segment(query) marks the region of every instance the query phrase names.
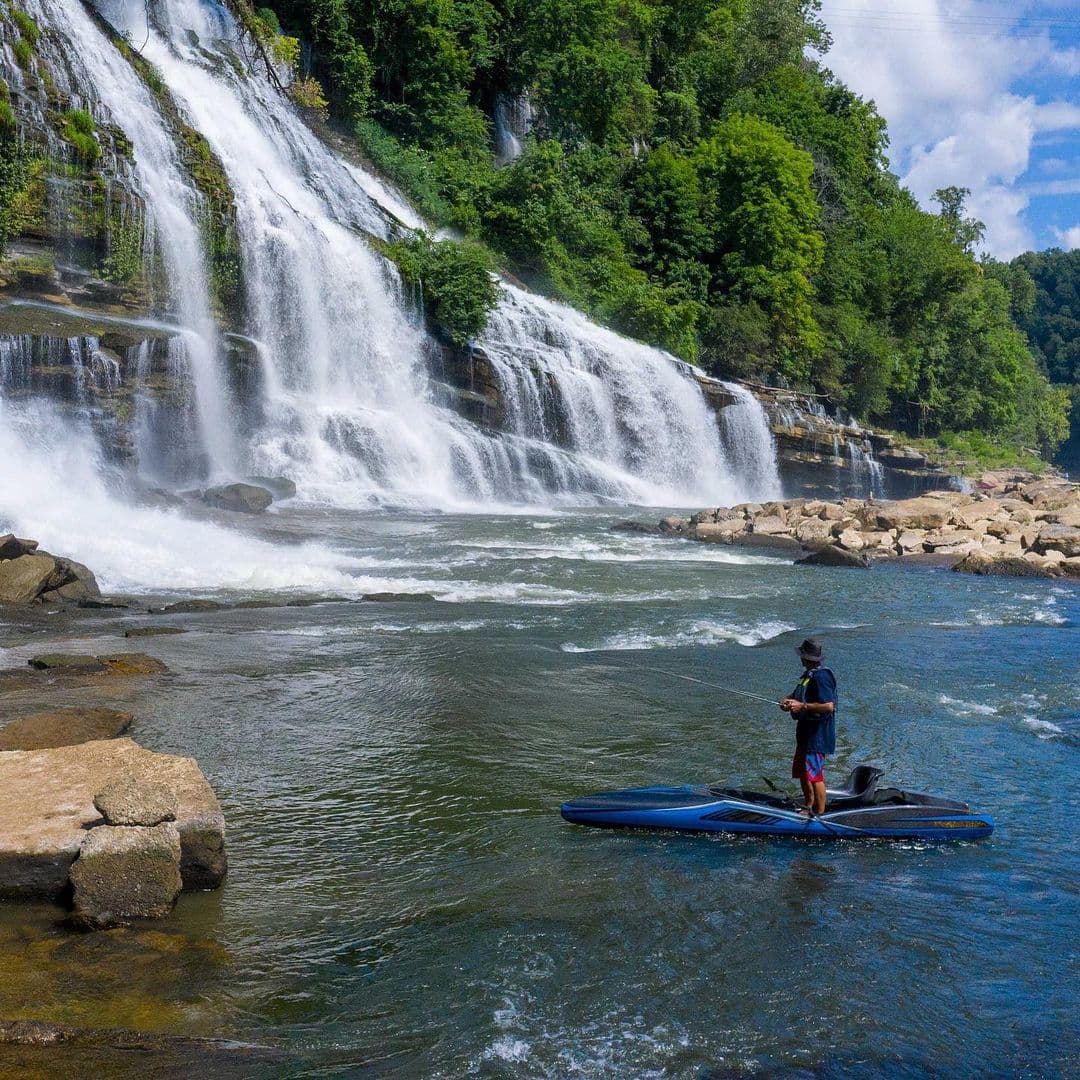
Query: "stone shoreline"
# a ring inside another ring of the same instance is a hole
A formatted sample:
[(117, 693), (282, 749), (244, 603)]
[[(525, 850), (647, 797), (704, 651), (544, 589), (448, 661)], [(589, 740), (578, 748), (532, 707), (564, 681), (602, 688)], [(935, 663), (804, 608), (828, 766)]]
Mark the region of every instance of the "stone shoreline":
[(1038, 478), (1028, 474), (986, 473), (971, 492), (933, 491), (911, 499), (895, 501), (848, 499), (833, 501), (800, 498), (706, 509), (687, 517), (670, 516), (654, 524), (627, 520), (613, 525), (616, 530), (679, 537), (699, 542), (761, 547), (784, 551), (809, 564), (866, 567), (875, 561), (920, 556), (951, 563), (956, 571), (1002, 575), (1080, 578), (1080, 486), (1059, 477)]

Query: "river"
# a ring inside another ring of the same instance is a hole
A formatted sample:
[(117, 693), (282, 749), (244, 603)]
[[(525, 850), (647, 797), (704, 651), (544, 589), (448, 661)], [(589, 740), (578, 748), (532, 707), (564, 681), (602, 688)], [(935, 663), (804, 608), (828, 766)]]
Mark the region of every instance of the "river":
[[(442, 602), (330, 604), (167, 617), (188, 633), (140, 642), (175, 673), (131, 692), (135, 739), (156, 750), (195, 755), (222, 799), (229, 827), (230, 876), (221, 892), (182, 897), (174, 914), (151, 931), (123, 930), (80, 937), (54, 927), (55, 909), (0, 906), (0, 1016), (224, 1037), (274, 1049), (275, 1060), (241, 1067), (242, 1076), (596, 1078), (1076, 1076), (1076, 940), (1080, 847), (1074, 816), (1080, 742), (1080, 591), (1062, 582), (986, 579), (890, 566), (865, 572), (793, 567), (786, 559), (609, 531), (610, 512), (491, 517), (296, 511), (282, 507), (253, 526), (281, 548), (313, 535), (340, 560), (327, 586), (433, 591)], [(822, 637), (841, 688), (839, 744), (830, 775), (866, 760), (906, 787), (960, 797), (996, 816), (997, 832), (980, 844), (816, 843), (591, 831), (562, 823), (557, 804), (568, 795), (647, 782), (788, 780), (791, 722), (777, 710), (670, 674), (774, 696), (789, 690), (798, 670), (794, 648), (808, 633)], [(47, 628), (0, 623), (0, 661), (17, 664), (44, 642), (115, 651), (118, 630), (148, 621), (135, 613), (79, 617)], [(101, 1050), (94, 1075), (147, 1075), (126, 1053)], [(8, 1075), (31, 1075), (50, 1052), (4, 1051)]]

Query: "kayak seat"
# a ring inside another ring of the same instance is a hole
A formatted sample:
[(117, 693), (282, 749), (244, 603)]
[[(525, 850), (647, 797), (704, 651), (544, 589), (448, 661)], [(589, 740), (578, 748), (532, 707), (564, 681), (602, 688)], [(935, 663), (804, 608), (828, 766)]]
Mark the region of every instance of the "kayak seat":
[(882, 770), (866, 764), (856, 766), (851, 772), (844, 786), (839, 788), (831, 789), (827, 788), (826, 794), (828, 802), (856, 800), (869, 801), (872, 797), (883, 774)]

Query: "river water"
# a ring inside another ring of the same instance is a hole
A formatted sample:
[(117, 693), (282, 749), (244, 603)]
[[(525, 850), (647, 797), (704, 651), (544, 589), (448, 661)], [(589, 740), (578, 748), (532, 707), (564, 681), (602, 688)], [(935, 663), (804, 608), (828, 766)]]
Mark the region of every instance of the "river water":
[[(255, 526), (281, 547), (317, 531), (325, 548), (341, 553), (341, 581), (434, 591), (442, 602), (335, 604), (167, 617), (188, 633), (133, 642), (165, 660), (175, 674), (128, 692), (136, 740), (157, 750), (195, 755), (222, 799), (229, 827), (230, 876), (222, 892), (183, 897), (173, 916), (153, 928), (78, 937), (54, 927), (55, 909), (0, 906), (0, 1015), (231, 1038), (272, 1050), (272, 1062), (238, 1057), (240, 1076), (381, 1077), (1076, 1076), (1078, 837), (1074, 818), (1080, 726), (1080, 591), (1055, 582), (980, 579), (890, 566), (867, 573), (792, 567), (785, 559), (609, 531), (610, 515), (356, 517), (281, 510)], [(563, 824), (556, 807), (567, 795), (649, 782), (787, 780), (791, 721), (770, 707), (677, 678), (669, 672), (771, 696), (787, 691), (798, 671), (793, 648), (808, 633), (823, 637), (843, 695), (834, 777), (856, 762), (874, 762), (902, 786), (960, 797), (995, 814), (997, 833), (981, 844), (810, 843), (590, 831)], [(118, 632), (152, 618), (135, 613), (0, 627), (5, 666), (48, 644), (116, 651)], [(57, 1051), (3, 1051), (8, 1075), (58, 1075)], [(97, 1076), (145, 1075), (145, 1063), (107, 1050), (74, 1059)], [(8, 716), (39, 702), (26, 693), (2, 704)]]

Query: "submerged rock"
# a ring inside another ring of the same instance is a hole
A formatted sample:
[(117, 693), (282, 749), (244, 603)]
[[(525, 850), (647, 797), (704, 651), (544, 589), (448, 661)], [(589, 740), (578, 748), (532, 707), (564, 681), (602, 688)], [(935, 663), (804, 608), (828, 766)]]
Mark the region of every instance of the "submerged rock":
[(130, 726), (133, 718), (131, 713), (107, 708), (84, 708), (72, 707), (36, 713), (14, 720), (0, 729), (0, 751), (46, 749), (120, 737)]
[(49, 749), (0, 752), (0, 896), (58, 898), (66, 887), (68, 872), (90, 827), (102, 820), (93, 798), (118, 776), (131, 774), (143, 781), (163, 784), (175, 793), (177, 803), (176, 822), (180, 845), (180, 872), (185, 890), (215, 888), (222, 884), (226, 871), (224, 820), (218, 801), (194, 759), (151, 752), (126, 737)]
[(104, 661), (93, 655), (52, 653), (35, 655), (28, 662), (29, 666), (37, 670), (55, 671), (67, 674), (103, 673), (107, 671), (107, 666)]
[(124, 631), (124, 638), (130, 638), (176, 635), (188, 632), (183, 627), (169, 626), (145, 626), (141, 627), (130, 628)]
[(133, 774), (126, 774), (112, 781), (93, 798), (94, 806), (102, 815), (107, 825), (122, 826), (144, 826), (149, 827), (176, 820), (178, 805), (175, 793), (165, 784), (141, 780)]
[(182, 614), (226, 610), (229, 605), (206, 599), (192, 599), (169, 604), (160, 609), (160, 613), (169, 614)]
[(435, 594), (427, 593), (381, 592), (363, 594), (362, 599), (367, 602), (432, 602), (436, 600)]
[(96, 929), (119, 925), (131, 919), (161, 918), (171, 911), (182, 888), (180, 835), (175, 823), (165, 822), (152, 827), (106, 826), (90, 829), (68, 874), (73, 890), (73, 921), (79, 926)]
[(201, 498), (204, 503), (214, 508), (237, 512), (256, 514), (264, 512), (274, 500), (272, 493), (264, 487), (245, 483), (234, 483), (211, 488), (203, 492)]

